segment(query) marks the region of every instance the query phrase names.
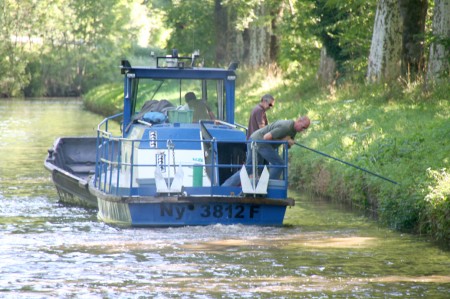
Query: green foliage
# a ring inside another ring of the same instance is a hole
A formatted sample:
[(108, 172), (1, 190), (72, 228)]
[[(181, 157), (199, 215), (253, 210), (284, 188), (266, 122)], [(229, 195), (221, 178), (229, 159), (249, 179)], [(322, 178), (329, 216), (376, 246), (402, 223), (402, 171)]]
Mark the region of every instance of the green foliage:
[(357, 0), (347, 1), (325, 0), (316, 0), (313, 12), (319, 22), (311, 30), (320, 39), (327, 50), (327, 53), (337, 62), (337, 68), (341, 75), (354, 80), (363, 80), (367, 69), (367, 63), (371, 41), (373, 24), (376, 8), (377, 1), (365, 1)]
[(5, 0), (0, 3), (0, 35), (3, 41), (0, 46), (0, 88), (2, 96), (64, 96), (79, 95), (96, 85), (118, 79), (116, 69), (120, 59), (128, 53), (135, 38), (135, 28), (129, 25), (131, 16), (131, 6), (134, 4), (124, 0), (71, 1), (67, 3), (62, 0), (49, 1), (15, 0)]
[(241, 69), (238, 74), (237, 106), (236, 117), (240, 123), (246, 124), (249, 112), (263, 93), (269, 92), (275, 95), (276, 101), (275, 107), (268, 112), (269, 121), (280, 119), (292, 119), (301, 114), (308, 114), (312, 119), (312, 126), (296, 139), (300, 143), (400, 183), (396, 185), (354, 168), (299, 147), (291, 148), (290, 181), (293, 187), (348, 204), (353, 207), (370, 211), (384, 224), (398, 230), (426, 233), (436, 239), (448, 242), (450, 211), (448, 196), (449, 176), (447, 171), (432, 171), (428, 169), (449, 169), (450, 135), (450, 104), (448, 84), (437, 85), (431, 90), (427, 90), (422, 82), (387, 85), (344, 85), (332, 95), (321, 92), (313, 75), (302, 77), (301, 82), (289, 80), (293, 76), (273, 77), (265, 70), (254, 72)]
[(215, 52), (211, 50), (216, 43), (215, 39), (214, 16), (214, 0), (208, 0), (202, 1), (192, 0), (178, 1), (172, 0), (166, 11), (166, 23), (168, 28), (173, 31), (166, 46), (170, 49), (178, 49), (180, 55), (190, 56), (193, 51), (199, 49), (202, 56), (209, 65), (214, 61), (215, 56)]
[(424, 195), (423, 202), (424, 209), (421, 215), (421, 226), (420, 228), (421, 232), (432, 235), (438, 239), (448, 241), (450, 241), (450, 174), (445, 168), (438, 170), (433, 170), (429, 167), (427, 170), (427, 179), (424, 185), (423, 194)]
[(268, 13), (269, 12), (284, 4), (279, 0), (238, 0), (224, 0), (221, 4), (227, 7), (234, 11), (236, 19), (234, 20), (237, 31), (243, 31), (249, 28), (251, 23), (255, 23), (262, 27), (266, 23), (271, 21), (270, 13), (259, 15), (256, 12), (257, 8), (264, 7)]
[[(57, 30), (49, 34), (48, 38), (61, 41), (53, 44), (43, 59), (44, 81), (49, 82), (47, 87), (50, 94), (79, 95), (101, 82), (107, 82), (118, 78), (118, 72), (114, 72), (118, 62), (130, 46), (129, 39), (133, 39), (134, 35), (126, 26), (129, 15), (129, 7), (120, 0), (110, 1), (105, 0), (101, 1), (75, 1), (64, 7), (59, 7), (54, 12), (53, 19), (58, 25), (58, 29), (63, 28), (69, 18), (69, 32), (65, 33)], [(63, 10), (63, 17), (58, 14), (58, 10)], [(110, 8), (103, 12), (105, 6)], [(54, 73), (61, 75), (55, 78)]]
[[(352, 205), (377, 211), (380, 220), (395, 229), (419, 231), (428, 212), (429, 202), (425, 201), (420, 186), (426, 179), (428, 168), (439, 169), (443, 167), (448, 168), (450, 162), (448, 154), (450, 150), (450, 126), (448, 122), (450, 115), (450, 106), (448, 97), (449, 87), (443, 85), (430, 92), (424, 92), (423, 85), (418, 84), (414, 87), (387, 88), (387, 86), (349, 86), (338, 91), (335, 96), (302, 101), (304, 108), (313, 119), (313, 125), (300, 142), (343, 160), (391, 179), (401, 184), (395, 185), (355, 169), (319, 156), (314, 153), (299, 149), (293, 151), (293, 167), (291, 174), (295, 185), (298, 181), (301, 187), (336, 200), (348, 202)], [(441, 238), (449, 232), (440, 230), (440, 234), (433, 233), (435, 237)], [(436, 183), (430, 182), (425, 185), (434, 189)]]
[(35, 33), (32, 24), (36, 20), (32, 14), (35, 4), (30, 0), (21, 1), (5, 0), (0, 2), (0, 37), (2, 41), (0, 44), (0, 96), (22, 96), (22, 89), (29, 83), (29, 77), (26, 72), (28, 58), (27, 49), (32, 45), (28, 46), (27, 42), (30, 42), (29, 36)]
[(320, 51), (321, 46), (326, 47), (328, 54), (335, 59), (341, 79), (363, 81), (367, 70), (367, 58), (369, 54), (374, 16), (376, 7), (376, 0), (366, 1), (357, 0), (347, 1), (325, 0), (310, 0), (308, 1), (295, 1), (292, 11), (285, 11), (282, 22), (279, 27), (279, 33), (286, 37), (282, 40), (280, 54), (278, 60), (282, 68), (293, 76), (302, 76), (307, 72), (318, 68)]
[[(261, 0), (208, 0), (204, 1), (188, 0), (158, 0), (148, 1), (132, 0), (84, 0), (66, 1), (2, 0), (0, 4), (0, 36), (3, 41), (0, 45), (0, 87), (2, 96), (27, 95), (79, 95), (98, 85), (118, 79), (114, 70), (120, 58), (129, 56), (138, 43), (138, 29), (132, 11), (141, 10), (146, 17), (144, 24), (149, 35), (152, 48), (178, 49), (181, 55), (188, 55), (198, 48), (207, 65), (219, 65), (237, 57), (244, 60), (256, 53), (269, 53), (270, 59), (260, 58), (261, 63), (276, 61), (291, 81), (295, 83), (311, 77), (319, 66), (321, 49), (323, 44), (337, 63), (340, 82), (362, 82), (365, 77), (377, 0), (352, 0), (348, 1), (330, 0), (275, 1)], [(250, 35), (263, 28), (267, 30), (268, 38), (259, 44), (249, 43)], [(434, 42), (429, 21), (426, 30), (426, 47)], [(230, 41), (237, 44), (233, 51), (228, 51)], [(140, 44), (141, 49), (149, 49), (146, 44)], [(448, 45), (448, 40), (441, 40), (442, 44)], [(429, 14), (434, 4), (431, 0)], [(145, 58), (149, 53), (139, 56)]]
[(97, 88), (93, 89), (83, 96), (83, 102), (86, 108), (89, 110), (104, 116), (108, 116), (116, 114), (123, 111), (123, 85), (119, 83), (111, 83), (109, 84), (105, 84)]
[(23, 92), (25, 97), (41, 97), (46, 94), (46, 90), (45, 85), (42, 79), (42, 75), (41, 68), (42, 64), (40, 60), (36, 57), (32, 56), (25, 69), (26, 73), (30, 79), (29, 83), (23, 88)]
[(306, 72), (310, 72), (318, 67), (320, 58), (320, 42), (318, 38), (313, 35), (311, 28), (315, 27), (318, 20), (313, 13), (314, 6), (312, 1), (296, 1), (294, 7), (290, 10), (285, 11), (277, 33), (284, 36), (281, 42), (280, 49), (280, 53), (278, 59), (280, 65), (291, 77), (304, 76)]

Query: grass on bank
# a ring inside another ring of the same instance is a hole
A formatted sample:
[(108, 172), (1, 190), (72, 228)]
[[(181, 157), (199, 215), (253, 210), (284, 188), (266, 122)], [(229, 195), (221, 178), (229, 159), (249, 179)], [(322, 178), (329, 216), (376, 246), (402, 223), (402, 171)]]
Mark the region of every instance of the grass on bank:
[[(371, 175), (297, 146), (291, 149), (290, 180), (292, 187), (373, 212), (382, 223), (392, 228), (426, 234), (445, 242), (450, 241), (450, 88), (446, 83), (426, 92), (422, 84), (368, 85), (347, 85), (335, 90), (321, 90), (312, 74), (304, 78), (293, 78), (278, 76), (262, 71), (238, 69), (236, 121), (246, 126), (251, 109), (265, 92), (273, 94), (276, 100), (275, 107), (268, 112), (269, 121), (280, 119), (294, 119), (299, 115), (307, 114), (312, 120), (311, 127), (297, 138), (297, 142), (386, 177), (400, 184), (395, 185)], [(85, 96), (85, 102), (90, 110), (115, 112), (121, 109), (122, 88), (120, 84), (100, 87)]]
[(243, 70), (238, 75), (238, 88), (236, 96), (239, 105), (236, 110), (237, 121), (246, 125), (250, 111), (264, 93), (272, 93), (276, 99), (275, 107), (267, 113), (270, 122), (279, 119), (293, 119), (299, 115), (307, 114), (313, 121), (309, 131), (297, 137), (297, 142), (400, 183), (395, 185), (382, 179), (295, 145), (291, 152), (290, 180), (292, 187), (319, 195), (363, 209), (372, 211), (382, 223), (393, 228), (426, 234), (443, 241), (449, 241), (450, 235), (450, 86), (443, 84), (426, 93), (423, 84), (369, 85), (347, 85), (333, 91), (320, 89), (313, 74), (306, 78), (287, 79), (264, 72), (247, 72)]

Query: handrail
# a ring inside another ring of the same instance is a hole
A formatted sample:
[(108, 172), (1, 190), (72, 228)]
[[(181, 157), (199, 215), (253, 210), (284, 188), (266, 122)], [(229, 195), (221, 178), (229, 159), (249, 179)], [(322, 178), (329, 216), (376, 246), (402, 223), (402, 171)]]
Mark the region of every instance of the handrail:
[[(105, 118), (98, 124), (97, 129), (98, 132), (104, 132), (105, 134), (112, 135), (112, 133), (108, 132), (108, 122), (111, 120), (123, 115), (123, 112), (116, 114), (112, 116)], [(105, 129), (103, 130), (100, 128), (104, 125), (105, 125)]]
[[(135, 169), (142, 169), (148, 167), (161, 167), (165, 168), (176, 167), (194, 167), (196, 163), (179, 163), (175, 165), (175, 162), (168, 159), (162, 163), (158, 163), (156, 159), (154, 163), (135, 163), (134, 158), (136, 154), (136, 143), (148, 143), (153, 142), (161, 147), (157, 149), (165, 152), (169, 150), (166, 139), (136, 139), (121, 137), (113, 137), (99, 129), (97, 145), (98, 150), (96, 171), (94, 183), (102, 192), (119, 195), (133, 196), (137, 189), (135, 178)], [(200, 188), (210, 188), (210, 192), (213, 196), (213, 188), (220, 187), (217, 177), (219, 169), (227, 168), (238, 169), (243, 165), (237, 164), (229, 164), (219, 163), (215, 149), (217, 143), (236, 143), (236, 141), (225, 140), (219, 141), (213, 138), (208, 140), (177, 139), (172, 141), (172, 146), (182, 143), (196, 143), (211, 144), (211, 162), (207, 164), (205, 160), (201, 166), (211, 170), (211, 185)], [(272, 168), (283, 168), (283, 180), (287, 189), (288, 165), (288, 157), (287, 152), (288, 146), (288, 142), (284, 141), (256, 141), (256, 143), (267, 143), (272, 144), (276, 143), (283, 146), (283, 151), (284, 165), (271, 165)], [(248, 140), (238, 142), (247, 144), (255, 141)], [(121, 159), (128, 154), (127, 161)], [(170, 179), (174, 177), (175, 173), (170, 173)], [(259, 164), (255, 167), (262, 167), (265, 165)], [(103, 124), (107, 123), (108, 119), (104, 120)], [(150, 174), (149, 179), (155, 179)], [(123, 174), (125, 169), (128, 175)], [(162, 147), (164, 143), (167, 147)]]

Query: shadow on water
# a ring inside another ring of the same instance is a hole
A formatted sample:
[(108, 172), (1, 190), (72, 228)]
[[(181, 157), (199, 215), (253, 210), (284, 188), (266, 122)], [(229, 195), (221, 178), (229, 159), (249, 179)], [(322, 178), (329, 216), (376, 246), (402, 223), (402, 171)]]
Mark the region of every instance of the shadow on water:
[[(301, 205), (304, 207), (303, 212), (309, 213), (306, 222), (293, 216), (293, 224), (288, 224), (288, 220), (283, 223), (286, 225), (293, 225), (297, 224), (314, 228), (318, 225), (317, 229), (330, 225), (339, 227), (339, 223), (348, 223), (349, 222), (353, 225), (357, 225), (361, 221), (362, 225), (374, 226), (378, 229), (381, 229), (377, 221), (377, 215), (372, 211), (365, 211), (358, 208), (350, 206), (344, 203), (331, 201), (330, 199), (318, 197), (310, 194), (306, 194), (296, 191), (291, 190), (290, 196), (296, 198), (301, 201)], [(426, 236), (414, 235), (413, 238), (422, 241), (439, 248), (444, 251), (450, 252), (450, 245), (444, 242), (440, 242), (430, 239)], [(400, 235), (405, 236), (409, 235), (409, 231), (397, 232)], [(288, 215), (287, 219), (291, 217)]]
[(161, 228), (154, 229), (113, 227), (98, 221), (94, 211), (59, 204), (49, 174), (43, 169), (43, 162), (48, 148), (57, 136), (94, 135), (96, 124), (103, 118), (82, 110), (81, 102), (71, 100), (0, 102), (1, 133), (0, 140), (4, 146), (0, 148), (0, 278), (0, 298), (280, 298), (314, 298), (411, 297), (446, 298), (450, 292), (450, 253), (420, 238), (382, 228), (363, 215), (338, 208), (331, 204), (291, 192), (290, 196), (296, 198), (296, 205), (288, 209), (284, 227), (256, 227), (235, 225), (229, 226), (218, 225), (201, 227)]

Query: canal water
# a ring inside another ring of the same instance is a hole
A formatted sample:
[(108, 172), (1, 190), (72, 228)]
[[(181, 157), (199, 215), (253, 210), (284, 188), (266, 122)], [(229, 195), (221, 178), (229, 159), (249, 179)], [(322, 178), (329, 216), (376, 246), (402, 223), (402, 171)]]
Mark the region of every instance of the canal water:
[(395, 232), (378, 226), (363, 216), (343, 210), (322, 201), (291, 192), (290, 196), (296, 199), (296, 206), (288, 209), (284, 227), (221, 226), (145, 229), (112, 227), (99, 222), (94, 211), (60, 204), (48, 173), (42, 165), (47, 151), (57, 136), (94, 136), (97, 123), (103, 118), (83, 110), (80, 100), (0, 100), (0, 298), (367, 298), (450, 298), (450, 252), (416, 236)]

